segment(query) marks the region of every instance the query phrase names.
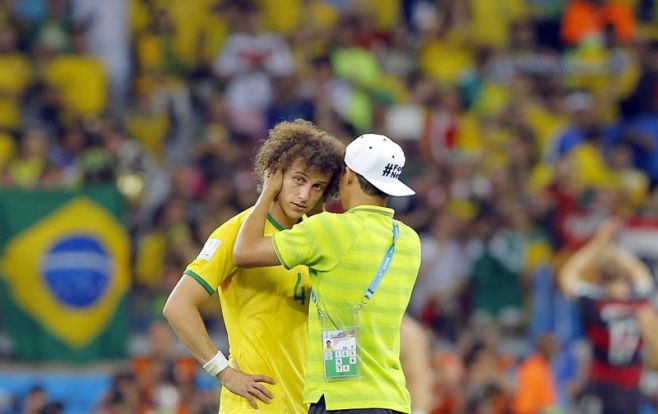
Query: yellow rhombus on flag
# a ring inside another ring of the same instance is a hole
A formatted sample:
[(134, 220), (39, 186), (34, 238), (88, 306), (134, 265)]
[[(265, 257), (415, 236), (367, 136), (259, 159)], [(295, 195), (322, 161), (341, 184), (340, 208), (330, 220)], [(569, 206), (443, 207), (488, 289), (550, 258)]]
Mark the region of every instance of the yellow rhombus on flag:
[(45, 330), (69, 346), (77, 348), (85, 346), (98, 337), (107, 327), (129, 286), (129, 240), (123, 224), (101, 205), (84, 196), (78, 196), (59, 206), (50, 214), (44, 216), (10, 238), (6, 244), (0, 267), (9, 291), (14, 303)]

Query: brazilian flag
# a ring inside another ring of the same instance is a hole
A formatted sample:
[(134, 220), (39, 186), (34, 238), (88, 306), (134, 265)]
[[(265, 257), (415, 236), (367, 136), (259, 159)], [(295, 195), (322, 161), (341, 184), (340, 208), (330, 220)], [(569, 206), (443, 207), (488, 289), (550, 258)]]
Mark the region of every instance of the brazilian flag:
[(104, 186), (73, 191), (53, 190), (0, 190), (0, 308), (3, 328), (12, 342), (15, 359), (27, 361), (44, 360), (87, 361), (125, 357), (128, 332), (128, 320), (126, 296), (130, 281), (130, 244), (123, 220), (124, 206), (122, 197), (114, 187)]

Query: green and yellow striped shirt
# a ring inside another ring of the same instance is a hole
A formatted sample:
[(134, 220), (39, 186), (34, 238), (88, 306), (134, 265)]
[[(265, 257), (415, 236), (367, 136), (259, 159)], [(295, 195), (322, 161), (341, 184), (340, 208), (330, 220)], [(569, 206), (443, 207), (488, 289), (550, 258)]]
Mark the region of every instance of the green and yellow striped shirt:
[[(309, 309), (308, 349), (305, 376), (304, 403), (316, 403), (324, 394), (327, 410), (370, 408), (390, 409), (402, 412), (410, 412), (410, 398), (399, 359), (400, 327), (417, 275), (420, 263), (420, 241), (416, 232), (405, 224), (398, 222), (400, 230), (399, 237), (390, 266), (370, 302), (361, 310), (359, 319), (360, 377), (328, 381), (324, 380), (323, 365), (322, 328), (316, 308), (312, 304)], [(283, 267), (290, 268), (303, 264), (310, 268), (311, 285), (318, 298), (318, 304), (340, 328), (351, 326), (353, 319), (351, 310), (359, 303), (374, 277), (386, 252), (393, 240), (393, 210), (385, 207), (369, 206), (358, 206), (342, 214), (322, 213), (303, 221), (292, 228), (273, 235), (273, 244)]]

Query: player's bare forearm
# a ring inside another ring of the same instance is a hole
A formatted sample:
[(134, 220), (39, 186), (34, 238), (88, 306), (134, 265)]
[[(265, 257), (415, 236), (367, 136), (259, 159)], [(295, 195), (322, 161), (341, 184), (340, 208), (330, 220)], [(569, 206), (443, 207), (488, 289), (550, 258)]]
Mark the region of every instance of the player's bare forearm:
[(647, 265), (634, 255), (620, 248), (615, 247), (612, 250), (614, 257), (624, 270), (624, 274), (630, 278), (636, 289), (643, 292), (649, 291), (652, 287), (653, 283), (653, 279), (650, 270)]
[(412, 412), (426, 413), (430, 411), (431, 407), (432, 394), (431, 381), (431, 364), (428, 338), (419, 323), (410, 317), (406, 315), (402, 319), (400, 341), (400, 360), (406, 380), (407, 387), (411, 396)]
[(564, 294), (571, 296), (575, 296), (576, 287), (585, 273), (586, 269), (590, 267), (594, 262), (601, 249), (599, 247), (598, 243), (594, 243), (590, 242), (590, 243), (572, 255), (564, 265), (559, 274), (559, 280), (560, 286)]
[(641, 308), (638, 312), (637, 317), (643, 339), (644, 339), (646, 350), (646, 365), (653, 370), (658, 370), (658, 332), (655, 327), (658, 326), (658, 311), (648, 306)]
[[(217, 349), (211, 340), (198, 310), (199, 306), (209, 298), (208, 293), (194, 280), (184, 274), (170, 295), (164, 307), (163, 314), (170, 324), (181, 341), (193, 356), (198, 360), (200, 364), (204, 364), (217, 354)], [(257, 399), (268, 404), (274, 396), (261, 383), (275, 384), (273, 379), (263, 375), (243, 373), (239, 369), (228, 367), (220, 371), (217, 375), (227, 388), (235, 394), (247, 399), (252, 407), (257, 408)]]
[(576, 287), (588, 268), (594, 265), (600, 256), (611, 248), (612, 240), (621, 226), (621, 222), (617, 219), (612, 218), (603, 223), (597, 232), (587, 243), (587, 244), (573, 254), (564, 265), (559, 275), (559, 280), (562, 291), (569, 296), (575, 296)]
[(210, 339), (198, 309), (198, 306), (209, 297), (207, 292), (194, 280), (184, 274), (168, 298), (163, 310), (163, 314), (180, 340), (199, 363), (203, 364), (211, 358), (217, 353), (217, 349)]
[(246, 218), (238, 234), (234, 248), (233, 255), (234, 264), (239, 267), (253, 267), (272, 266), (280, 264), (272, 243), (271, 237), (267, 237), (263, 236), (265, 223), (270, 206), (275, 200), (276, 196), (280, 190), (282, 181), (282, 172), (278, 171), (270, 177), (267, 177), (264, 181), (263, 189), (252, 211)]

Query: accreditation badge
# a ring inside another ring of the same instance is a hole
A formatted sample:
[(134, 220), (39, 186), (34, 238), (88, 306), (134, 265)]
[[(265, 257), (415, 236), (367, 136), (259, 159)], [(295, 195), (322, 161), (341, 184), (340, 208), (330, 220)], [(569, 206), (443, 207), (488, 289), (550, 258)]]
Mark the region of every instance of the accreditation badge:
[(353, 378), (359, 376), (358, 332), (358, 328), (355, 317), (354, 323), (351, 327), (340, 329), (324, 329), (325, 324), (323, 324), (322, 337), (323, 361), (325, 380), (331, 380), (345, 378)]

